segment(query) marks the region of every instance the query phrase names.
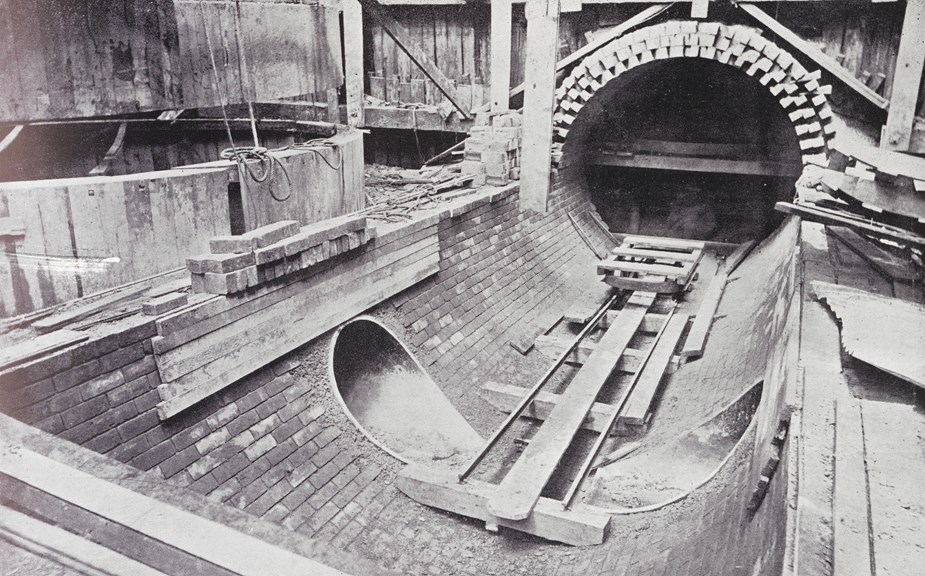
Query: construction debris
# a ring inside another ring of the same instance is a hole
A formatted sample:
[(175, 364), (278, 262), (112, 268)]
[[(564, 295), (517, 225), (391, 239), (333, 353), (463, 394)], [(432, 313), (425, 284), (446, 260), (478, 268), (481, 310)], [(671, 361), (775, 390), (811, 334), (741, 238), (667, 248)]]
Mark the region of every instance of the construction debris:
[(814, 294), (829, 307), (841, 322), (841, 343), (846, 352), (852, 356), (925, 389), (925, 357), (922, 353), (922, 344), (925, 340), (925, 306), (856, 289), (824, 282), (813, 281), (812, 286)]

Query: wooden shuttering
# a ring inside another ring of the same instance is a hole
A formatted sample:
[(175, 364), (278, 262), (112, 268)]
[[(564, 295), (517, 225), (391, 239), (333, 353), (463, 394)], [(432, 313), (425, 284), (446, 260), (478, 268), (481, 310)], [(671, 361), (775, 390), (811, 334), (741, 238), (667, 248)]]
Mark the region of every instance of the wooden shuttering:
[(0, 121), (82, 117), (117, 114), (176, 107), (182, 96), (179, 75), (180, 50), (177, 44), (177, 24), (172, 0), (130, 0), (114, 3), (103, 0), (39, 1), (11, 0), (0, 3)]

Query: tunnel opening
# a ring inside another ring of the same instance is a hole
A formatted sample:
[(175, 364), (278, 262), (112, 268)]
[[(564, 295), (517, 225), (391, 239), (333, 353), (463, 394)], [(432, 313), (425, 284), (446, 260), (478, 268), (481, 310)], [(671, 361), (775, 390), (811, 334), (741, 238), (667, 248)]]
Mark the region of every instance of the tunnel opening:
[(803, 168), (801, 142), (787, 112), (762, 83), (738, 68), (704, 58), (675, 58), (651, 62), (624, 72), (597, 90), (578, 114), (565, 141), (574, 151), (586, 187), (603, 221), (614, 232), (736, 243), (765, 237), (779, 225), (783, 217), (774, 211), (774, 202), (791, 199), (795, 183)]

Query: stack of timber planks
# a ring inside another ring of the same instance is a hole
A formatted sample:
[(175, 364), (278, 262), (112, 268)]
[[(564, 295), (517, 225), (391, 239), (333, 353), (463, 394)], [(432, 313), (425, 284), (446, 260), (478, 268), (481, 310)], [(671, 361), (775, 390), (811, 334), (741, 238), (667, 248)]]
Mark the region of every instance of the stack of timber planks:
[(554, 134), (560, 142), (565, 139), (578, 113), (600, 88), (629, 69), (657, 60), (681, 57), (698, 57), (737, 67), (766, 86), (793, 123), (798, 136), (804, 164), (825, 165), (828, 142), (834, 134), (833, 115), (826, 97), (832, 87), (820, 85), (821, 71), (810, 72), (790, 54), (762, 36), (760, 30), (740, 25), (726, 25), (714, 22), (670, 21), (632, 32), (601, 48), (578, 64), (555, 91), (557, 104), (554, 117)]
[(702, 255), (704, 246), (703, 242), (665, 238), (627, 236), (621, 245), (614, 249), (611, 256), (598, 264), (598, 274), (604, 276), (604, 281), (610, 285), (625, 290), (642, 290), (657, 293), (673, 293), (683, 290), (691, 280)]
[(522, 142), (522, 118), (519, 113), (511, 112), (492, 116), (488, 125), (478, 125), (471, 128), (469, 138), (465, 141), (464, 158), (461, 167), (462, 174), (474, 174), (473, 186), (486, 185), (503, 186), (520, 177), (520, 149)]
[(309, 268), (340, 254), (355, 249), (369, 241), (374, 236), (366, 227), (366, 218), (362, 216), (347, 216), (302, 227), (295, 221), (283, 221), (261, 227), (241, 235), (216, 237), (210, 240), (210, 253), (187, 259), (187, 267), (191, 273), (192, 292), (218, 294), (231, 294), (241, 292), (295, 272)]
[[(221, 270), (224, 265), (238, 270), (193, 273), (202, 275), (213, 274), (213, 279), (203, 278), (202, 283), (216, 282), (223, 291), (244, 276), (246, 289), (223, 294), (197, 293), (189, 297), (189, 303), (157, 319), (157, 336), (151, 339), (160, 377), (158, 413), (162, 420), (173, 416), (277, 358), (301, 346), (362, 311), (439, 271), (438, 215), (412, 223), (390, 228), (378, 235), (365, 228), (365, 217), (350, 216), (300, 228), (294, 222), (284, 222), (258, 229), (246, 235), (213, 239), (212, 248), (219, 253), (193, 259), (192, 268)], [(269, 259), (269, 252), (282, 256)], [(257, 284), (249, 284), (256, 274)]]

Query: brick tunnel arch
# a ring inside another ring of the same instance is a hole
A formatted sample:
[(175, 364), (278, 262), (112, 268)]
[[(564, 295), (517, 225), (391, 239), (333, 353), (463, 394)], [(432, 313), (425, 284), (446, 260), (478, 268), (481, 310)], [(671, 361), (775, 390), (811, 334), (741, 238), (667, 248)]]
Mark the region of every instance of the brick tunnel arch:
[(560, 142), (566, 141), (571, 126), (582, 109), (605, 85), (630, 70), (661, 60), (681, 58), (702, 58), (735, 67), (762, 84), (786, 112), (799, 139), (803, 163), (826, 165), (828, 143), (835, 133), (825, 88), (819, 84), (819, 72), (809, 72), (788, 52), (762, 36), (759, 29), (738, 25), (728, 25), (716, 22), (670, 21), (637, 30), (601, 48), (577, 64), (556, 90), (554, 122), (554, 138)]
[[(829, 140), (834, 136), (833, 114), (826, 97), (829, 88), (819, 85), (820, 72), (810, 72), (789, 53), (763, 37), (757, 28), (713, 22), (669, 21), (635, 31), (599, 49), (576, 65), (556, 89), (553, 163), (559, 165), (559, 180), (570, 180), (583, 188), (613, 231), (679, 236), (708, 240), (739, 242), (769, 233), (780, 222), (773, 209), (774, 201), (792, 197), (793, 184), (807, 164), (827, 165)], [(660, 168), (661, 151), (632, 151), (635, 144), (653, 141), (680, 149), (678, 165), (689, 160), (686, 149), (695, 146), (720, 148), (746, 163), (716, 162), (728, 167), (712, 172), (706, 163), (688, 172), (684, 167)], [(752, 160), (770, 172), (735, 172)], [(667, 214), (681, 210), (686, 203), (694, 210), (685, 215)], [(688, 106), (688, 99), (708, 102), (703, 113), (701, 104)], [(689, 231), (675, 224), (689, 222)], [(753, 158), (741, 152), (750, 147)], [(615, 158), (623, 153), (629, 160)], [(610, 221), (606, 211), (615, 213)], [(624, 214), (635, 209), (633, 217)]]

